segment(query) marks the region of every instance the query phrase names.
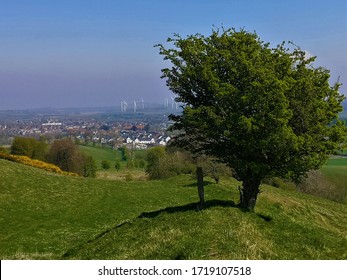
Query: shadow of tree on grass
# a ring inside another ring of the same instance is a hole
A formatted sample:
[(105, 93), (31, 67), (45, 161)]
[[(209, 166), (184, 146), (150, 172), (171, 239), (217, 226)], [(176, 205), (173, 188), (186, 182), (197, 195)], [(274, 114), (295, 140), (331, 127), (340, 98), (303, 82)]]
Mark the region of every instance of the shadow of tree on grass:
[[(169, 213), (171, 214), (192, 211), (198, 212), (202, 210), (198, 208), (198, 203), (189, 203), (189, 204), (178, 206), (168, 207), (156, 211), (148, 212), (142, 212), (140, 215), (133, 219), (127, 220), (108, 229), (98, 234), (98, 235), (91, 239), (70, 249), (62, 255), (62, 259), (67, 259), (75, 254), (78, 250), (84, 246), (84, 244), (89, 244), (99, 240), (109, 233), (125, 225), (133, 223), (136, 219), (150, 218), (154, 218), (164, 213)], [(205, 202), (205, 206), (203, 210), (208, 209), (214, 207), (237, 207), (233, 201), (217, 200), (210, 200)]]
[[(197, 187), (197, 183), (196, 182), (194, 183), (183, 185), (183, 187), (195, 187), (196, 188)], [(208, 181), (204, 181), (203, 184), (203, 186), (207, 186), (213, 184), (215, 183), (213, 183)]]
[[(229, 207), (238, 208), (242, 211), (234, 201), (223, 200), (219, 200), (213, 199), (215, 200), (210, 200), (205, 202), (204, 209), (200, 209), (198, 203), (190, 203), (185, 205), (169, 207), (155, 211), (147, 212), (142, 212), (140, 215), (133, 219), (125, 221), (102, 232), (93, 238), (69, 250), (64, 254), (62, 256), (63, 259), (67, 259), (75, 253), (81, 248), (82, 248), (84, 244), (88, 244), (96, 241), (102, 238), (106, 235), (112, 231), (117, 229), (125, 225), (133, 223), (136, 219), (150, 218), (154, 218), (162, 214), (167, 213), (171, 214), (188, 212), (189, 211), (193, 211), (197, 212), (205, 210), (210, 208), (217, 207), (225, 207), (225, 208)], [(266, 215), (260, 214), (255, 214), (266, 221), (271, 221), (272, 219), (271, 217)]]
[(199, 211), (219, 206), (222, 207), (236, 207), (236, 205), (233, 201), (217, 200), (210, 200), (205, 202), (205, 204), (204, 209), (200, 209), (198, 203), (190, 203), (185, 205), (179, 206), (169, 207), (155, 211), (149, 212), (144, 212), (140, 214), (137, 218), (153, 218), (163, 213), (180, 213), (190, 211)]

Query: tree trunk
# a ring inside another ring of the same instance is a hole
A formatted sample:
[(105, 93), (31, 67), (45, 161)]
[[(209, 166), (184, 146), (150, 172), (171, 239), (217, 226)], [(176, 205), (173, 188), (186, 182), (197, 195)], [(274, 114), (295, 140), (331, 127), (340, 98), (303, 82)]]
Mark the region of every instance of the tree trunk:
[(204, 193), (203, 176), (203, 172), (202, 167), (197, 167), (196, 171), (197, 177), (198, 188), (199, 200), (199, 206), (201, 210), (202, 208), (203, 210), (205, 201), (204, 198)]
[(248, 179), (247, 179), (243, 181), (242, 188), (243, 189), (239, 188), (240, 194), (240, 207), (249, 211), (253, 212), (256, 204), (257, 197), (260, 191), (259, 189), (260, 185), (260, 180)]

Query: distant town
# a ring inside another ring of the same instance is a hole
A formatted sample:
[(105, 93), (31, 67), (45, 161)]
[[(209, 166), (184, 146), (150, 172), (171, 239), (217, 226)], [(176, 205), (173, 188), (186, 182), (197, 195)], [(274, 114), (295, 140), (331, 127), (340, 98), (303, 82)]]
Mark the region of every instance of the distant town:
[(73, 138), (78, 143), (83, 144), (109, 146), (113, 148), (117, 148), (124, 145), (136, 149), (146, 149), (150, 147), (160, 145), (165, 146), (171, 138), (167, 130), (169, 124), (168, 115), (179, 111), (178, 106), (159, 106), (152, 105), (145, 109), (143, 108), (133, 111), (127, 112), (122, 108), (86, 108), (64, 109), (50, 109), (0, 111), (0, 145), (10, 145), (16, 136), (44, 139), (49, 142), (65, 137)]
[[(128, 106), (125, 101), (121, 101), (121, 106), (115, 107), (85, 108), (67, 108), (63, 109), (47, 108), (31, 110), (8, 110), (0, 111), (0, 145), (11, 145), (12, 141), (16, 136), (42, 138), (48, 142), (52, 142), (56, 139), (67, 137), (73, 138), (76, 142), (81, 144), (109, 146), (113, 148), (117, 148), (124, 145), (130, 148), (137, 149), (146, 149), (150, 147), (160, 145), (165, 146), (171, 138), (170, 134), (167, 130), (170, 124), (168, 117), (171, 114), (179, 114), (181, 110), (180, 104), (173, 102), (169, 103), (168, 98), (164, 104), (146, 104), (146, 108), (142, 102), (138, 105), (134, 103), (132, 107)], [(340, 119), (347, 120), (347, 102), (343, 102), (344, 111), (340, 115)]]

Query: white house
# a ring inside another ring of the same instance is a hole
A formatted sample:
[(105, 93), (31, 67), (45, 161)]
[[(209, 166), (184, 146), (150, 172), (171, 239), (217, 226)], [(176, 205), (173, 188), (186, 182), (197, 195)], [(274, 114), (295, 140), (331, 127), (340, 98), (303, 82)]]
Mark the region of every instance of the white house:
[[(169, 137), (164, 138), (166, 139), (163, 138), (160, 140), (159, 145), (166, 146), (169, 140), (170, 142), (171, 138)], [(159, 140), (161, 138), (160, 136)]]

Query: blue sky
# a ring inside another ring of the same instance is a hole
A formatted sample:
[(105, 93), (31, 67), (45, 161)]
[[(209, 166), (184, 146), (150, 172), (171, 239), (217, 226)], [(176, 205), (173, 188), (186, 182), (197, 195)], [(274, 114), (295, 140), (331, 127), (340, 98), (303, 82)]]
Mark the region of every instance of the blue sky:
[(158, 53), (158, 49), (152, 47), (157, 43), (164, 43), (166, 38), (177, 32), (183, 36), (198, 33), (209, 35), (214, 26), (235, 27), (257, 32), (261, 39), (274, 45), (284, 41), (292, 40), (303, 49), (318, 57), (316, 64), (331, 69), (332, 79), (334, 83), (339, 75), (343, 85), (340, 91), (347, 94), (347, 0), (331, 0), (327, 1), (315, 0), (289, 1), (251, 0), (179, 0), (175, 1), (153, 0), (114, 1), (108, 0), (21, 0), (0, 0), (0, 110), (49, 107), (119, 106), (120, 100), (132, 101), (144, 98), (145, 102), (163, 103), (164, 99), (171, 95), (162, 79), (160, 70), (165, 65)]

